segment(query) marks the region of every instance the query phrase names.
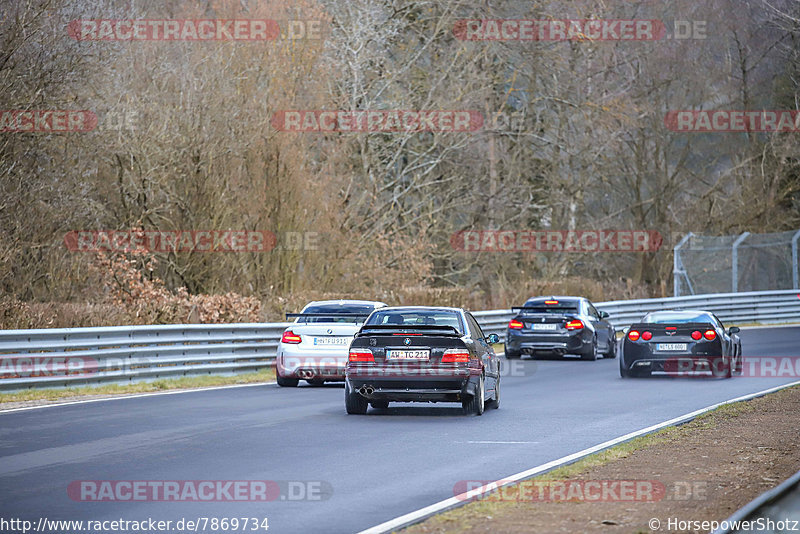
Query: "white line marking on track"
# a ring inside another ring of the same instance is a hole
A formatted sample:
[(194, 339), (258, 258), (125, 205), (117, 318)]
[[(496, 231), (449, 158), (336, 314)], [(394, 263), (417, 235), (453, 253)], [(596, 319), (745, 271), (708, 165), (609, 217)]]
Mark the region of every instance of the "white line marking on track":
[(438, 502), (390, 520), (362, 531), (357, 534), (382, 534), (395, 531), (447, 510), (466, 504), (476, 496), (519, 481), (524, 480), (553, 469), (562, 465), (574, 462), (584, 457), (640, 436), (651, 433), (660, 429), (689, 421), (705, 413), (727, 404), (748, 400), (800, 384), (800, 381), (787, 384), (749, 394), (715, 404), (646, 428), (630, 433), (558, 459), (489, 483), (479, 488), (461, 494)]

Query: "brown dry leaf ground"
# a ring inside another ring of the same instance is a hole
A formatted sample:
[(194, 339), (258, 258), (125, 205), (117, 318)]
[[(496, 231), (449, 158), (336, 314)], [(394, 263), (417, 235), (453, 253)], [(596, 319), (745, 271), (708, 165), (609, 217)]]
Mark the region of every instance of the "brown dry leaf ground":
[[(730, 405), (678, 428), (669, 430), (649, 444), (620, 458), (567, 475), (569, 480), (637, 480), (658, 481), (664, 484), (665, 497), (655, 502), (539, 502), (535, 497), (524, 502), (494, 502), (489, 498), (435, 517), (402, 531), (409, 534), (432, 533), (573, 533), (590, 532), (616, 533), (663, 532), (709, 532), (705, 530), (681, 530), (668, 528), (668, 519), (722, 521), (758, 495), (782, 482), (800, 469), (800, 388), (796, 387), (746, 402)], [(651, 530), (647, 525), (652, 518), (658, 518), (662, 524), (660, 530)], [(564, 481), (557, 472), (547, 477)]]

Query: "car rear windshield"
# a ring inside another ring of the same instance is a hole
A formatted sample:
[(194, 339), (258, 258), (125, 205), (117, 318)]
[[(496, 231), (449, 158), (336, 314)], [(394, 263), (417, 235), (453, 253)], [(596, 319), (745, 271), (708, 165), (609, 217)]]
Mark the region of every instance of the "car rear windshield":
[(449, 326), (453, 327), (460, 332), (463, 332), (458, 312), (447, 310), (388, 310), (377, 312), (372, 315), (366, 324), (369, 325), (396, 325), (401, 326), (430, 325)]
[(539, 300), (535, 301), (530, 301), (525, 303), (523, 313), (578, 313), (578, 303), (574, 301), (552, 301), (555, 303), (548, 304), (543, 300)]
[[(296, 322), (311, 323), (362, 323), (366, 318), (375, 308), (370, 305), (349, 305), (330, 304), (326, 305), (321, 305), (309, 306), (301, 312), (304, 314), (324, 314), (331, 313), (329, 317), (322, 316), (318, 317), (299, 317)], [(347, 317), (339, 314), (359, 314), (360, 316)]]
[(656, 324), (709, 323), (713, 323), (712, 318), (707, 314), (671, 312), (659, 312), (646, 315), (642, 321), (643, 323)]

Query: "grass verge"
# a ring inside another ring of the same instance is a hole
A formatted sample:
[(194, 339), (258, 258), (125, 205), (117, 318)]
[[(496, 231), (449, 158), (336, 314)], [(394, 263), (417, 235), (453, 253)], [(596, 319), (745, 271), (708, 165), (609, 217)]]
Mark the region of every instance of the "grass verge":
[(266, 382), (275, 381), (275, 374), (274, 369), (267, 369), (252, 373), (247, 373), (231, 376), (210, 375), (206, 376), (192, 376), (169, 379), (162, 379), (150, 382), (140, 382), (129, 384), (113, 384), (52, 389), (34, 389), (4, 393), (0, 393), (0, 410), (4, 404), (37, 401), (51, 401), (92, 396), (110, 396), (187, 389), (192, 389), (208, 387)]

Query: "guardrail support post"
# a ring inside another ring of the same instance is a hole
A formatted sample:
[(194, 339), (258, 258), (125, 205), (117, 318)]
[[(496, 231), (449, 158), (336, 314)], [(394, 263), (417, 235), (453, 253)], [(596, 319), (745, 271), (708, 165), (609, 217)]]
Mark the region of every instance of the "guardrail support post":
[(732, 246), (732, 292), (738, 292), (738, 248), (741, 243), (750, 235), (750, 232), (744, 232), (735, 240)]

